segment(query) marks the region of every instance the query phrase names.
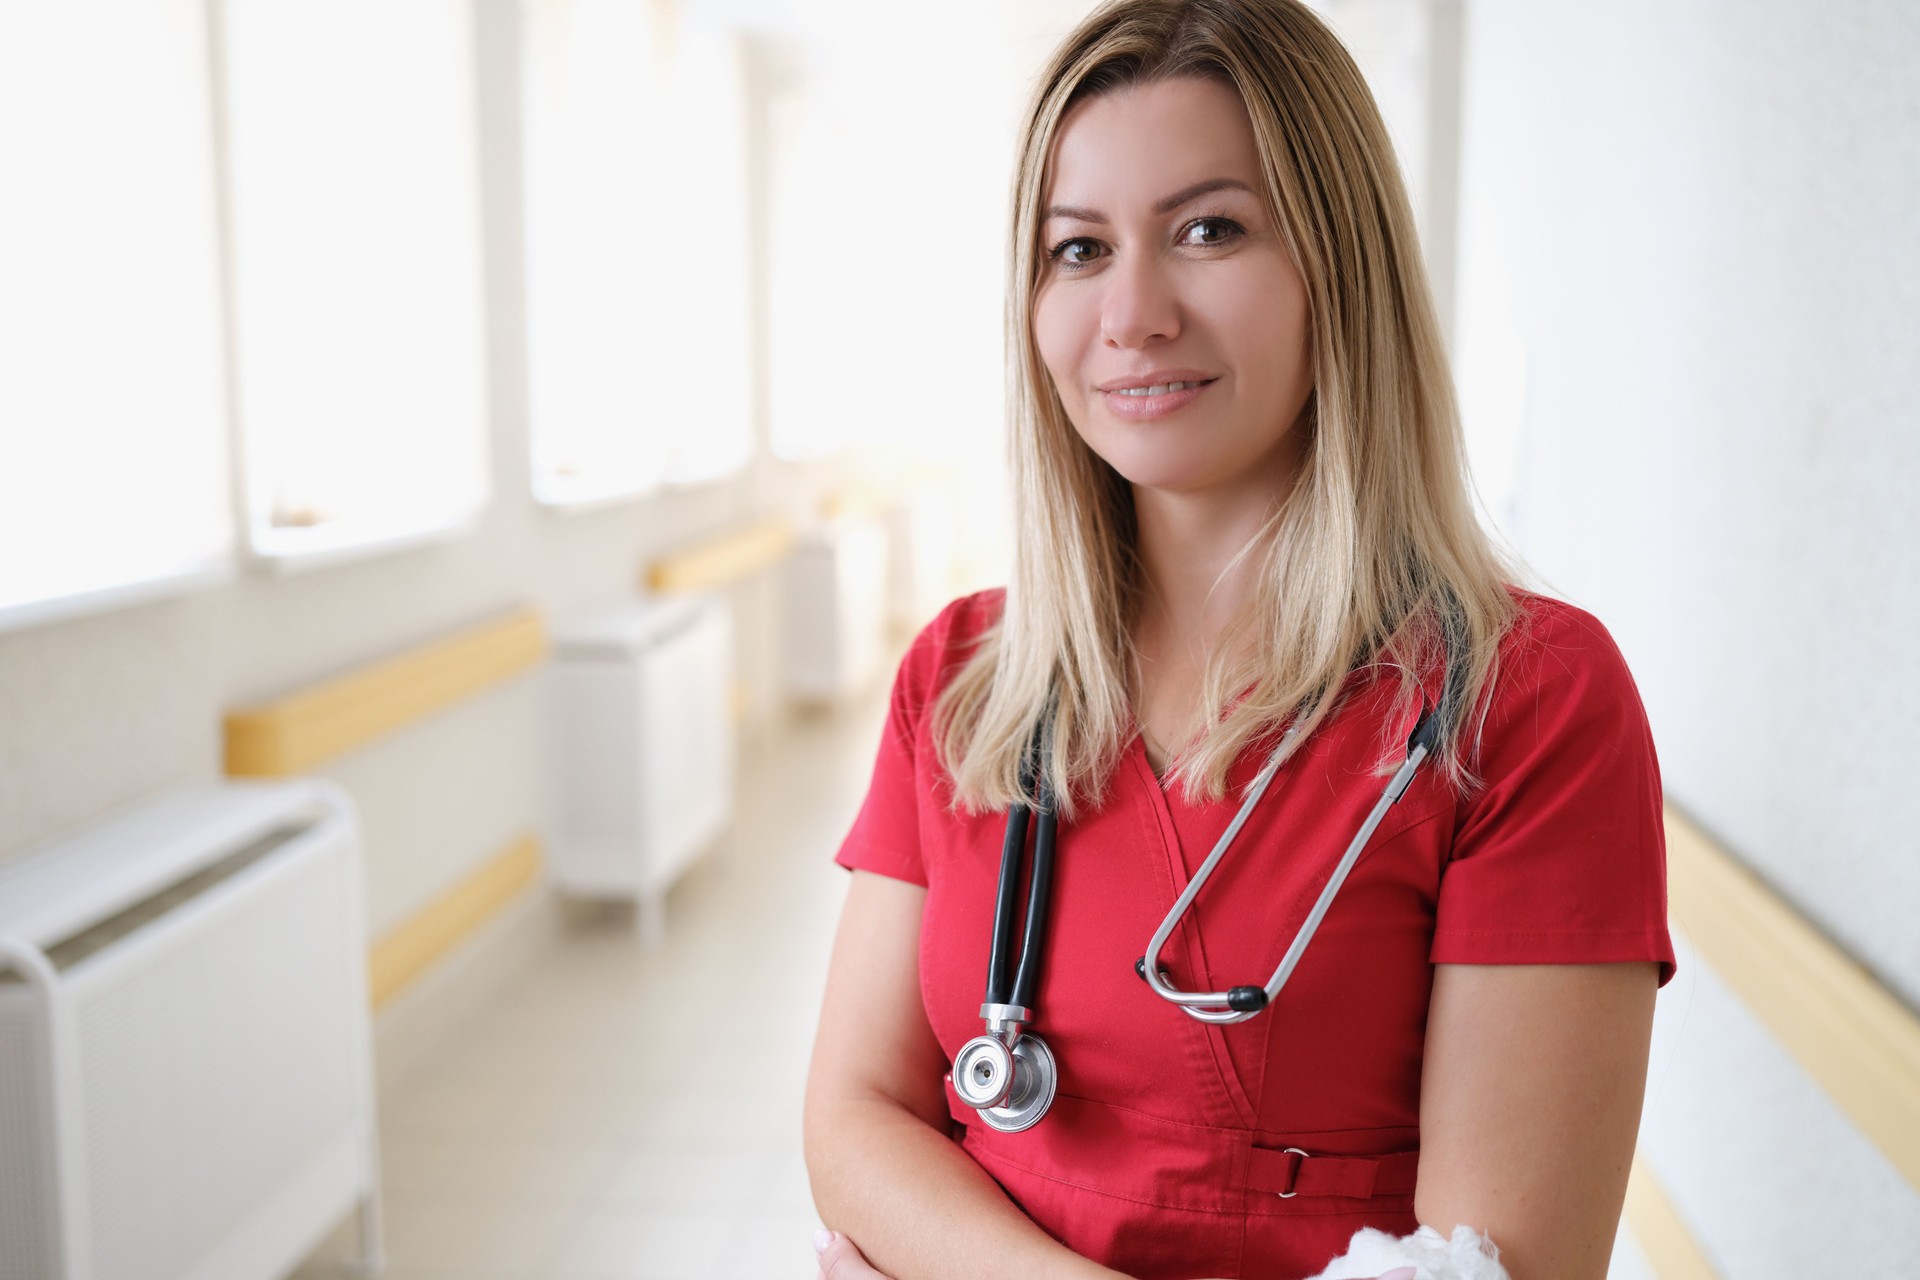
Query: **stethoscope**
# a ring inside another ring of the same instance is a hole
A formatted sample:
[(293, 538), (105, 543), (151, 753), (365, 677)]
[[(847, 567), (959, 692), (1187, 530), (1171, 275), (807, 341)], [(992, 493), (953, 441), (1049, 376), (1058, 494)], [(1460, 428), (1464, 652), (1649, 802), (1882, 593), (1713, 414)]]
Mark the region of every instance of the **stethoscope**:
[[(1055, 815), (1043, 770), (1036, 791), (1032, 864), (1018, 969), (1010, 973), (1017, 893), (1022, 874), (1030, 816), (1027, 805), (1010, 805), (996, 897), (986, 997), (980, 1011), (987, 1030), (962, 1046), (950, 1073), (955, 1091), (991, 1128), (1008, 1133), (1029, 1129), (1046, 1113), (1055, 1096), (1058, 1072), (1054, 1053), (1039, 1036), (1022, 1030), (1034, 1017), (1034, 995), (1041, 966), (1057, 836)], [(1299, 727), (1290, 728), (1252, 785), (1240, 809), (1164, 919), (1135, 968), (1153, 992), (1202, 1022), (1217, 1024), (1243, 1023), (1271, 1005), (1287, 984), (1342, 885), (1389, 809), (1398, 801), (1436, 745), (1442, 722), (1433, 710), (1424, 711), (1410, 736), (1406, 757), (1350, 843), (1275, 971), (1264, 985), (1238, 985), (1225, 991), (1189, 992), (1176, 988), (1159, 965), (1160, 953), (1261, 798)], [(1041, 734), (1038, 730), (1022, 767), (1023, 792), (1033, 785)]]

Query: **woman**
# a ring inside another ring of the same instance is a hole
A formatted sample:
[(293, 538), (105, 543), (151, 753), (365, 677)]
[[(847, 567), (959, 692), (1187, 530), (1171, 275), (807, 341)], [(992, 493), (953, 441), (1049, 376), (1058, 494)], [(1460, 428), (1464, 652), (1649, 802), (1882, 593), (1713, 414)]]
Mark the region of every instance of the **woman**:
[[(1641, 1107), (1655, 988), (1671, 976), (1657, 762), (1634, 683), (1604, 627), (1579, 608), (1524, 590), (1474, 520), (1445, 358), (1388, 138), (1357, 69), (1325, 27), (1292, 0), (1121, 0), (1088, 17), (1053, 57), (1029, 110), (1015, 195), (1009, 316), (1018, 551), (1011, 587), (958, 600), (920, 635), (901, 666), (869, 796), (837, 859), (854, 871), (833, 955), (806, 1101), (807, 1156), (832, 1276), (1377, 1276), (1597, 1280), (1605, 1275)], [(1005, 1133), (957, 1092), (948, 1071), (981, 1022), (1005, 819), (1016, 804), (1056, 810), (1058, 851), (1030, 1023), (1057, 1060), (1057, 1093), (1032, 1127)], [(1149, 988), (1134, 964), (1271, 759), (1279, 769), (1158, 959), (1164, 985), (1200, 992), (1262, 982), (1287, 950), (1424, 723), (1422, 763), (1371, 835), (1271, 1007), (1230, 1026), (1196, 1020)]]

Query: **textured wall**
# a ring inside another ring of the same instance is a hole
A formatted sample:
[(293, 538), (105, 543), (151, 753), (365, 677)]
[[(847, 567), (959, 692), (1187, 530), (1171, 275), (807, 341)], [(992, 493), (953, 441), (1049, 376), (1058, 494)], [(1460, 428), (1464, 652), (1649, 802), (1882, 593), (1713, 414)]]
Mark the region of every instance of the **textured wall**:
[[(1781, 0), (1583, 5), (1474, 0), (1467, 9), (1462, 202), (1463, 367), (1509, 371), (1517, 385), (1476, 389), (1469, 408), (1516, 403), (1520, 428), (1509, 447), (1481, 421), (1482, 472), (1514, 475), (1511, 502), (1496, 504), (1522, 550), (1563, 594), (1596, 611), (1621, 641), (1649, 707), (1669, 795), (1909, 1003), (1920, 1003), (1920, 934), (1910, 926), (1920, 887), (1907, 764), (1920, 693), (1905, 676), (1920, 628), (1920, 510), (1907, 494), (1920, 477), (1920, 239), (1914, 233), (1920, 169), (1920, 7), (1888, 0), (1829, 6)], [(1899, 1271), (1920, 1249), (1920, 1201), (1698, 960), (1696, 980), (1666, 991), (1644, 1143), (1680, 1209), (1727, 1275), (1758, 1280), (1818, 1273), (1812, 1244), (1850, 1240), (1840, 1271)]]

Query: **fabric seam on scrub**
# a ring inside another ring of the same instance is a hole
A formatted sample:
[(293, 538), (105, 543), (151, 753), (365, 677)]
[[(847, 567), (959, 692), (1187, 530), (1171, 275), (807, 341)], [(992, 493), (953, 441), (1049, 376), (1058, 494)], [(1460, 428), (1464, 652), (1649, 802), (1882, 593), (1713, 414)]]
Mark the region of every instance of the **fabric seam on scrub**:
[(1490, 937), (1524, 939), (1536, 939), (1586, 937), (1657, 938), (1660, 931), (1645, 927), (1634, 928), (1579, 929), (1563, 930), (1515, 930), (1456, 928), (1435, 931), (1435, 940), (1446, 937)]
[[(1190, 1036), (1196, 1026), (1228, 1110), (1240, 1129), (1258, 1123), (1257, 1101), (1251, 1097), (1226, 1045), (1222, 1027), (1186, 1018), (1192, 1025), (1181, 1030)], [(1159, 833), (1159, 849), (1155, 864), (1163, 870), (1163, 887), (1169, 891), (1168, 904), (1178, 898), (1188, 877), (1184, 851), (1172, 813), (1172, 806), (1163, 790), (1157, 804), (1147, 787), (1134, 796), (1136, 808), (1143, 811), (1150, 826)], [(1197, 918), (1183, 920), (1178, 930), (1187, 966), (1196, 975), (1211, 972)], [(1142, 741), (1131, 743), (1122, 763), (1152, 780)]]
[[(1217, 1208), (1145, 1199), (1070, 1180), (1034, 1167), (995, 1150), (980, 1150), (962, 1147), (978, 1163), (989, 1161), (1009, 1166), (1050, 1182), (1110, 1199), (1178, 1212), (1245, 1218), (1278, 1218), (1347, 1216), (1390, 1210), (1402, 1201), (1410, 1205), (1414, 1198), (1412, 1193), (1366, 1198), (1327, 1196), (1314, 1196), (1312, 1200), (1340, 1201), (1342, 1207), (1322, 1209), (1291, 1208), (1284, 1214), (1261, 1214), (1248, 1212), (1247, 1206)], [(1248, 1191), (1242, 1193), (1246, 1198), (1260, 1197), (1263, 1202), (1267, 1192)]]

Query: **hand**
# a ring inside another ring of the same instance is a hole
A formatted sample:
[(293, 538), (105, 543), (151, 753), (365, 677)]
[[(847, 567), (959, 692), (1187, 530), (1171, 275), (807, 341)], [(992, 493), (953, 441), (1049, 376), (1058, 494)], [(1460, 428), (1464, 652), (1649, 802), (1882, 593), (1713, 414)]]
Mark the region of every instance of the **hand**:
[(1400, 1267), (1387, 1272), (1376, 1278), (1376, 1280), (1416, 1280), (1417, 1270), (1413, 1267)]
[(818, 1280), (889, 1280), (870, 1265), (847, 1236), (822, 1228), (815, 1233), (814, 1243), (819, 1265)]
[(1416, 1280), (1417, 1270), (1413, 1267), (1399, 1267), (1379, 1276), (1375, 1280)]

